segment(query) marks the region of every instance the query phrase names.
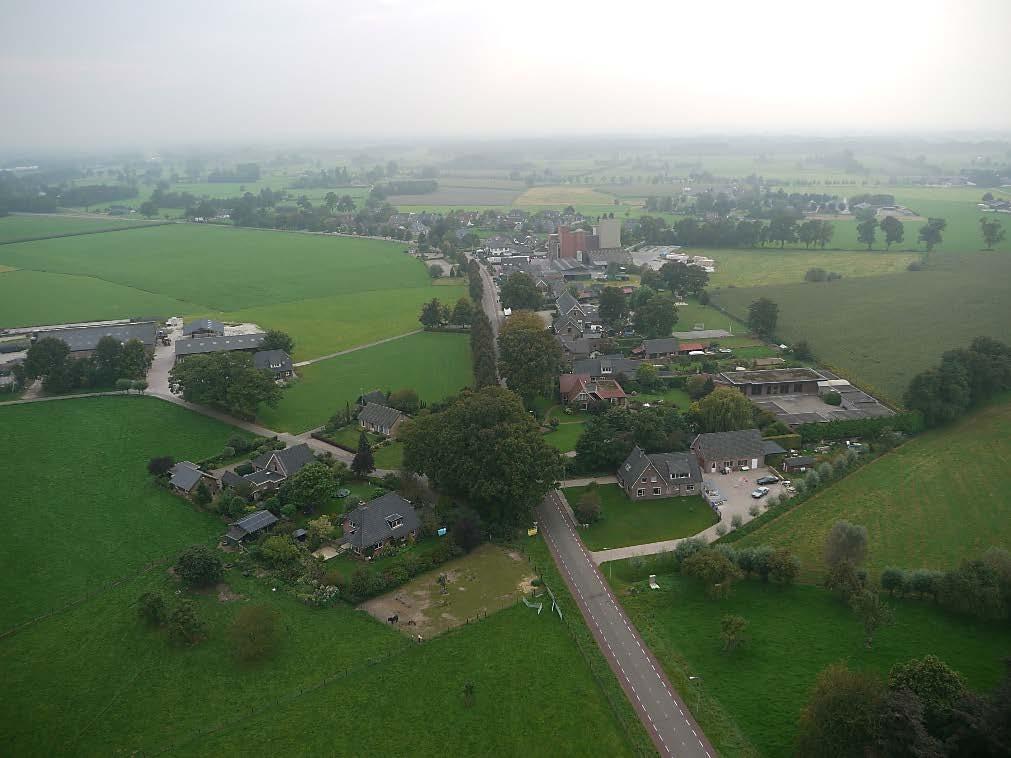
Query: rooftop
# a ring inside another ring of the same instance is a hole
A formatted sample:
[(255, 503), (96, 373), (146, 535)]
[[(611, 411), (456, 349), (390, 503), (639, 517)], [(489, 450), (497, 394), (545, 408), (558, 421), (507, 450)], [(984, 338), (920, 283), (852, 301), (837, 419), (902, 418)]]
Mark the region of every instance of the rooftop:
[(154, 346), (157, 330), (157, 323), (153, 321), (124, 324), (81, 326), (42, 330), (35, 333), (38, 338), (54, 337), (65, 342), (72, 352), (94, 350), (101, 339), (106, 336), (113, 337), (123, 343), (133, 339), (137, 339), (147, 346)]
[(728, 383), (737, 385), (744, 384), (756, 384), (790, 382), (821, 381), (825, 378), (822, 374), (810, 368), (799, 367), (795, 368), (774, 369), (747, 371), (730, 371), (719, 374), (719, 378), (724, 380)]
[(175, 352), (177, 356), (241, 350), (254, 350), (259, 347), (265, 337), (264, 333), (255, 333), (229, 336), (218, 336), (200, 337), (175, 341)]

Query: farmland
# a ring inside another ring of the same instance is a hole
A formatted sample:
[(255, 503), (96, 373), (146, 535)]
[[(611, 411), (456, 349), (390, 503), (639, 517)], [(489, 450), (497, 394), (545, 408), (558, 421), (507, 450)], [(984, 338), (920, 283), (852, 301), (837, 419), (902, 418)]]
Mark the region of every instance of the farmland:
[(811, 268), (819, 268), (840, 273), (846, 278), (869, 277), (905, 271), (910, 262), (919, 258), (918, 254), (909, 252), (857, 251), (851, 252), (766, 248), (732, 250), (692, 248), (691, 252), (712, 257), (717, 263), (716, 272), (710, 275), (710, 288), (745, 287), (803, 282), (805, 272)]
[(88, 234), (106, 230), (123, 229), (141, 225), (140, 220), (123, 219), (112, 217), (101, 218), (48, 214), (23, 214), (0, 217), (0, 243), (7, 243), (22, 239), (78, 234)]
[(840, 369), (852, 379), (877, 389), (887, 398), (899, 402), (912, 375), (937, 363), (943, 351), (964, 346), (977, 334), (1004, 340), (1011, 339), (1011, 323), (1005, 283), (1011, 279), (1011, 256), (998, 253), (979, 253), (962, 255), (932, 255), (926, 271), (907, 272), (824, 283), (799, 283), (765, 287), (725, 289), (713, 292), (713, 302), (739, 317), (744, 317), (751, 302), (760, 297), (768, 297), (780, 305), (777, 337), (789, 342), (807, 338), (818, 360)]
[(529, 189), (517, 198), (515, 202), (516, 207), (533, 206), (600, 205), (605, 206), (613, 204), (613, 196), (592, 188), (561, 185), (555, 186), (536, 187)]
[(172, 455), (179, 459), (197, 460), (217, 453), (236, 429), (159, 400), (134, 396), (70, 400), (0, 408), (0, 457), (3, 461), (5, 516), (0, 564), (6, 578), (5, 602), (0, 613), (0, 627), (6, 628), (62, 604), (192, 542), (201, 542), (218, 537), (223, 525), (214, 517), (194, 510), (152, 482), (145, 468), (150, 456)]
[(282, 431), (301, 432), (320, 426), (334, 413), (366, 391), (377, 388), (388, 390), (414, 388), (423, 401), (436, 401), (456, 392), (471, 382), (471, 375), (468, 338), (460, 335), (424, 332), (300, 368), (302, 379), (287, 389), (278, 408), (261, 408), (257, 419), (269, 428)]
[[(932, 653), (963, 674), (972, 688), (989, 689), (999, 681), (1011, 639), (1006, 624), (980, 622), (946, 613), (920, 601), (888, 601), (895, 606), (895, 625), (880, 630), (870, 651), (864, 648), (862, 628), (847, 605), (821, 588), (803, 586), (787, 587), (750, 580), (736, 583), (729, 597), (717, 601), (708, 596), (698, 582), (675, 576), (660, 576), (661, 591), (622, 596), (626, 610), (722, 754), (741, 756), (791, 756), (799, 715), (818, 674), (825, 666), (842, 661), (853, 668), (885, 674), (892, 665)], [(746, 646), (730, 654), (723, 652), (719, 634), (721, 617), (728, 614), (740, 615), (748, 621)], [(614, 567), (616, 581), (621, 568)]]
[(805, 577), (814, 580), (823, 574), (822, 552), (826, 534), (837, 520), (844, 519), (866, 526), (869, 536), (867, 567), (873, 577), (885, 567), (952, 569), (960, 560), (981, 555), (991, 546), (1004, 547), (1011, 545), (1011, 435), (1011, 396), (1002, 402), (990, 405), (950, 427), (935, 430), (918, 437), (865, 466), (742, 539), (742, 545), (770, 544), (787, 548), (801, 558)]

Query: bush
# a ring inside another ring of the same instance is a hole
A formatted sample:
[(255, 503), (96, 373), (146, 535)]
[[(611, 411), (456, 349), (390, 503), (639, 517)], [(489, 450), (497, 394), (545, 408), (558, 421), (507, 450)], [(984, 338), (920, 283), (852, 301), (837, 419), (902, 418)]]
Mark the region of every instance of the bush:
[(252, 448), (252, 443), (242, 436), (236, 434), (231, 436), (228, 440), (226, 444), (238, 453), (244, 453), (248, 451)]
[(176, 574), (188, 585), (194, 587), (203, 587), (217, 583), (221, 578), (223, 571), (221, 559), (214, 550), (205, 545), (194, 545), (184, 551), (177, 560), (175, 566)]
[(252, 463), (246, 462), (235, 467), (235, 473), (240, 476), (244, 476), (252, 473), (254, 469)]
[(835, 470), (832, 464), (828, 462), (824, 462), (817, 466), (816, 471), (823, 482), (829, 480), (833, 477)]
[(265, 605), (250, 605), (241, 608), (233, 620), (229, 630), (229, 636), (232, 649), (237, 658), (245, 663), (262, 660), (271, 656), (276, 652), (280, 639), (280, 631), (277, 612)]
[(138, 613), (142, 620), (152, 626), (160, 626), (164, 624), (168, 617), (168, 611), (164, 600), (160, 594), (152, 592), (147, 592), (140, 596), (138, 603)]
[(901, 569), (893, 567), (888, 567), (883, 570), (880, 579), (880, 583), (883, 590), (887, 591), (893, 598), (898, 591), (901, 595), (907, 584), (906, 573)]
[(829, 391), (822, 395), (822, 398), (825, 403), (834, 406), (840, 406), (842, 401), (841, 393), (834, 391)]
[(175, 461), (173, 457), (169, 456), (163, 456), (159, 457), (154, 457), (150, 459), (147, 465), (147, 469), (150, 474), (154, 476), (162, 476), (168, 473), (171, 468), (175, 465)]
[(750, 505), (748, 511), (750, 516), (756, 517), (760, 514), (761, 509), (758, 503), (753, 503), (755, 504)]
[(198, 617), (195, 605), (190, 601), (184, 600), (173, 611), (169, 619), (169, 635), (171, 640), (178, 644), (195, 645), (206, 637), (207, 631), (207, 625)]
[(738, 513), (733, 515), (731, 519), (731, 528), (736, 529), (742, 526), (743, 520), (742, 515)]
[(809, 490), (815, 490), (822, 482), (822, 478), (817, 470), (812, 469), (807, 472), (804, 480), (806, 485)]
[(722, 522), (717, 525), (716, 529), (716, 533), (721, 537), (727, 534), (728, 529), (726, 525)]

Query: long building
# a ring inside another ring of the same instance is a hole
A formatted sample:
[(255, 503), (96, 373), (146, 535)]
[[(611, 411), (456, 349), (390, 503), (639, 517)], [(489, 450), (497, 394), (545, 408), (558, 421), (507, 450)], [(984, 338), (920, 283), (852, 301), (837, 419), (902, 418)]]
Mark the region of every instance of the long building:
[(243, 350), (254, 351), (258, 350), (265, 337), (263, 333), (223, 336), (199, 337), (175, 341), (175, 351), (176, 359), (189, 355), (219, 352), (239, 351)]
[(93, 353), (99, 341), (105, 337), (112, 337), (123, 343), (133, 340), (139, 340), (147, 350), (153, 352), (158, 329), (158, 321), (145, 321), (132, 323), (103, 325), (71, 326), (37, 331), (33, 335), (33, 340), (48, 338), (56, 338), (66, 343), (74, 357), (85, 357)]

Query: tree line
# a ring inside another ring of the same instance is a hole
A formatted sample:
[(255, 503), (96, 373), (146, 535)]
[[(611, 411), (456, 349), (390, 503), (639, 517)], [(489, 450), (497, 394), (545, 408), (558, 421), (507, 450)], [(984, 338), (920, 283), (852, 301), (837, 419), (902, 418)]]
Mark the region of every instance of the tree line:
[(37, 340), (28, 350), (24, 364), (14, 367), (14, 374), (20, 385), (41, 378), (44, 391), (48, 393), (61, 393), (79, 389), (109, 388), (121, 380), (126, 380), (131, 384), (118, 386), (125, 389), (136, 388), (135, 382), (144, 378), (152, 360), (142, 342), (136, 338), (123, 343), (111, 336), (101, 338), (91, 356), (73, 357), (66, 342), (54, 337), (47, 337)]

